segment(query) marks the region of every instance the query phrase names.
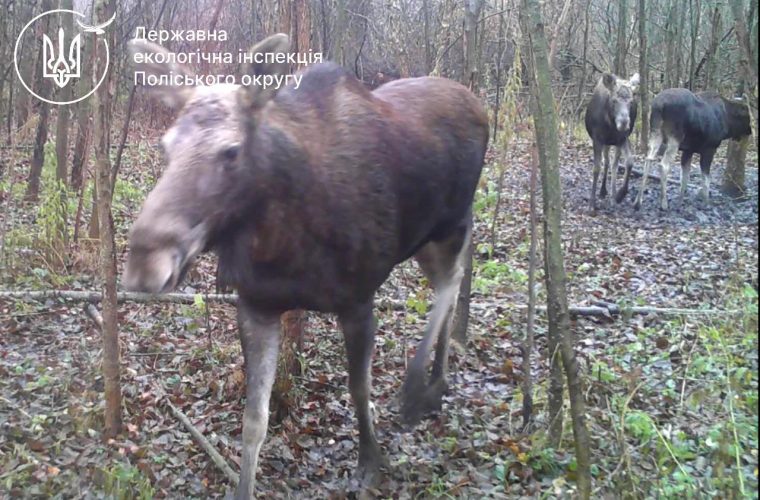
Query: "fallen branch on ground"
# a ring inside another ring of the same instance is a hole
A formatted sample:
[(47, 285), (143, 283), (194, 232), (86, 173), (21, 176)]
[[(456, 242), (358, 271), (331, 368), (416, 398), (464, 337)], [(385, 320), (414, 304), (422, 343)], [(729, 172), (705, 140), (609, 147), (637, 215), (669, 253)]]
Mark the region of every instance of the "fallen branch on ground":
[(103, 320), (102, 316), (95, 306), (92, 303), (88, 303), (85, 307), (85, 313), (91, 318), (98, 328), (102, 330), (103, 326)]
[[(151, 303), (163, 303), (194, 304), (197, 295), (201, 295), (206, 302), (237, 304), (237, 294), (200, 294), (180, 293), (154, 294), (122, 291), (117, 293), (117, 301), (122, 302)], [(0, 291), (0, 298), (31, 300), (63, 299), (87, 302), (99, 302), (102, 298), (101, 292), (95, 291), (53, 290), (43, 290), (41, 291)]]
[[(639, 315), (658, 314), (671, 316), (678, 315), (738, 315), (744, 311), (737, 310), (701, 309), (677, 308), (646, 306), (621, 307), (616, 304), (608, 303), (601, 303), (597, 305), (585, 306), (569, 306), (569, 313), (574, 316), (603, 317), (610, 317), (624, 315)], [(546, 312), (546, 306), (538, 306), (537, 311)], [(514, 306), (520, 309), (527, 309), (526, 305), (519, 304)]]
[[(192, 423), (185, 413), (183, 412), (172, 403), (163, 388), (157, 387), (154, 383), (154, 388), (160, 400), (168, 406), (172, 413), (185, 427), (197, 442), (209, 456), (214, 463), (229, 479), (234, 484), (239, 483), (239, 475), (233, 471), (227, 462), (215, 448)], [(88, 304), (85, 308), (86, 313), (93, 321), (99, 329), (102, 329), (103, 323), (102, 315), (93, 304)]]
[[(655, 182), (661, 182), (661, 178), (658, 172), (659, 169), (654, 168), (650, 170), (648, 176), (648, 180)], [(631, 171), (631, 176), (638, 178), (643, 177), (643, 171), (632, 168)], [(668, 183), (680, 186), (680, 180), (673, 177), (668, 177)]]
[(175, 417), (180, 421), (209, 456), (214, 463), (229, 479), (233, 484), (237, 485), (239, 481), (239, 475), (233, 471), (229, 464), (201, 432), (196, 428), (185, 414), (171, 402), (167, 395), (163, 391), (159, 391), (160, 395)]
[[(621, 315), (637, 315), (658, 314), (671, 316), (676, 315), (737, 315), (742, 314), (743, 310), (697, 309), (644, 306), (622, 307), (614, 303), (599, 302), (588, 306), (570, 306), (569, 311), (572, 316), (611, 317)], [(200, 295), (206, 303), (216, 303), (237, 304), (238, 298), (236, 294), (204, 294), (178, 293), (154, 294), (131, 292), (118, 292), (118, 302), (195, 304), (196, 296)], [(88, 302), (92, 303), (100, 301), (102, 296), (100, 292), (90, 291), (56, 290), (30, 291), (16, 291), (0, 290), (0, 299), (12, 299), (36, 301), (50, 299), (61, 299)], [(378, 300), (376, 305), (382, 309), (406, 310), (406, 302), (387, 298)], [(518, 309), (527, 309), (527, 305), (521, 304), (505, 304)], [(546, 306), (540, 306), (535, 309), (541, 312), (546, 312)], [(92, 317), (89, 311), (85, 311)]]

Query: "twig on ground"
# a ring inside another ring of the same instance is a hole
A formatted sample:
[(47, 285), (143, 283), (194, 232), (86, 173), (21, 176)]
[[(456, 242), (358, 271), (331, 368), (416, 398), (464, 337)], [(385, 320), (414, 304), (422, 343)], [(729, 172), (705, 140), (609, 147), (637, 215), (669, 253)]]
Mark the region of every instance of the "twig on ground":
[(173, 414), (186, 428), (197, 442), (209, 456), (214, 463), (228, 478), (233, 484), (237, 485), (239, 481), (239, 475), (233, 471), (229, 464), (201, 432), (195, 427), (187, 416), (171, 402), (164, 392), (160, 391), (161, 395), (164, 396), (164, 401), (167, 405)]
[(91, 318), (98, 328), (102, 330), (103, 326), (103, 319), (101, 314), (93, 304), (89, 303), (85, 306), (85, 311), (87, 315)]
[[(202, 434), (182, 411), (172, 404), (166, 392), (162, 388), (154, 386), (155, 390), (159, 396), (167, 405), (173, 414), (186, 428), (201, 447), (209, 456), (214, 463), (230, 480), (235, 486), (239, 481), (239, 475), (233, 471), (227, 462), (208, 440)], [(102, 316), (95, 306), (91, 304), (87, 304), (85, 310), (89, 317), (102, 329), (103, 321)]]

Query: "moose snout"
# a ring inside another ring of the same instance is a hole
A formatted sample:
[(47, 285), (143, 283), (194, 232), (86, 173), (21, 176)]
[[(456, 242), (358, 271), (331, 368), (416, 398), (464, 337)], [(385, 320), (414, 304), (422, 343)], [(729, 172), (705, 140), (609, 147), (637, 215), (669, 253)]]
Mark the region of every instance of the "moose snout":
[(124, 286), (131, 291), (151, 293), (164, 293), (173, 290), (178, 283), (183, 259), (179, 249), (172, 247), (152, 250), (133, 248), (128, 257), (123, 279)]
[(627, 132), (630, 126), (630, 115), (627, 113), (622, 111), (617, 113), (615, 117), (615, 123), (616, 127), (619, 132)]
[(176, 288), (182, 279), (188, 266), (205, 245), (205, 231), (203, 223), (190, 227), (174, 222), (161, 221), (157, 224), (143, 226), (139, 219), (133, 229), (130, 239), (130, 249), (123, 277), (123, 283), (127, 290), (151, 293), (166, 293)]

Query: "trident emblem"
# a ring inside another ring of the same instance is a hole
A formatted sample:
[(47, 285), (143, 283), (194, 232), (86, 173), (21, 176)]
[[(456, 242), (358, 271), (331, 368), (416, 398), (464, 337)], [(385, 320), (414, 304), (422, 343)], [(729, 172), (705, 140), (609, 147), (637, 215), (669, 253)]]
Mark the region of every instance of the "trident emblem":
[(63, 28), (59, 28), (58, 35), (58, 47), (57, 58), (53, 43), (47, 35), (43, 33), (43, 76), (47, 78), (52, 78), (58, 87), (62, 88), (66, 86), (71, 78), (80, 78), (80, 60), (81, 34), (77, 34), (71, 42), (68, 52), (68, 60), (65, 55), (64, 44), (64, 32)]

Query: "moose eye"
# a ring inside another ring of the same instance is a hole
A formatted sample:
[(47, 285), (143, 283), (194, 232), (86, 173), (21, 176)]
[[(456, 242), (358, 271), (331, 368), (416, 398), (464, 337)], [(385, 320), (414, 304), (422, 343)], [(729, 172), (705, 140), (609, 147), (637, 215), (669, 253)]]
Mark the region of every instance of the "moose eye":
[(229, 162), (234, 161), (237, 157), (239, 152), (240, 146), (237, 144), (225, 147), (221, 152), (221, 155), (224, 160)]

